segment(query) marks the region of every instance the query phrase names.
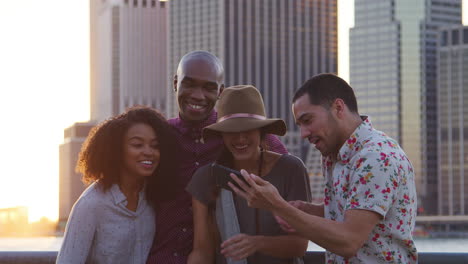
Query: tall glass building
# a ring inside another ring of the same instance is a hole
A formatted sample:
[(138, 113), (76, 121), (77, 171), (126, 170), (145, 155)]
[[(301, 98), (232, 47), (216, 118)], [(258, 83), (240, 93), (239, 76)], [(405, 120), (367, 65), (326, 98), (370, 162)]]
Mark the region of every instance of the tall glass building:
[[(337, 73), (337, 0), (173, 0), (169, 2), (168, 61), (168, 72), (174, 74), (180, 59), (185, 53), (195, 50), (207, 50), (219, 57), (225, 66), (225, 84), (229, 86), (239, 84), (253, 84), (259, 89), (264, 98), (267, 115), (285, 119), (289, 131), (282, 139), (290, 152), (302, 157), (308, 164), (312, 174), (320, 174), (320, 153), (309, 147), (309, 143), (301, 140), (292, 115), (291, 104), (294, 93), (306, 80), (316, 74), (326, 72)], [(177, 105), (173, 92), (168, 94), (168, 113), (177, 114)], [(172, 83), (170, 80), (167, 87), (172, 91)]]
[(414, 166), (420, 206), (428, 215), (437, 213), (437, 150), (436, 80), (437, 76), (436, 57), (437, 29), (442, 25), (461, 24), (462, 18), (461, 0), (355, 0), (355, 27), (350, 30), (350, 83), (357, 93), (360, 112), (371, 116), (374, 126), (399, 141)]
[(438, 191), (439, 195), (438, 200), (438, 213), (445, 215), (464, 215), (468, 214), (468, 27), (458, 26), (446, 27), (440, 30), (438, 46), (438, 148), (439, 160), (438, 164), (439, 180)]
[(163, 111), (166, 107), (166, 86), (168, 75), (166, 71), (167, 57), (166, 49), (167, 37), (167, 14), (166, 3), (155, 0), (90, 0), (90, 53), (91, 69), (90, 73), (91, 85), (90, 95), (91, 113), (91, 120), (99, 122), (111, 116), (122, 113), (127, 107), (137, 104), (151, 106)]

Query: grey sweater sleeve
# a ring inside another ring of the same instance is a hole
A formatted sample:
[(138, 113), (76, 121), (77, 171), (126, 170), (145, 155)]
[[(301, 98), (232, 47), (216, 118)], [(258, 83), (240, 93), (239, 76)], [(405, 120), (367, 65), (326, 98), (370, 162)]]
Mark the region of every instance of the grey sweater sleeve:
[(210, 163), (198, 169), (194, 174), (191, 180), (187, 186), (186, 189), (192, 196), (194, 198), (201, 202), (207, 206), (214, 205), (217, 195), (216, 190), (216, 183), (215, 178), (211, 174), (210, 167)]

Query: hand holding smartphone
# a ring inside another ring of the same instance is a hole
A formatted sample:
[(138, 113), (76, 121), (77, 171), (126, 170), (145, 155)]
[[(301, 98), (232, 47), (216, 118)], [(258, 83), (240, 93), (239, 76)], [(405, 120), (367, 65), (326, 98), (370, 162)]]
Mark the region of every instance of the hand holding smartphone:
[(240, 189), (243, 189), (231, 178), (230, 174), (232, 173), (234, 174), (248, 186), (250, 186), (241, 174), (240, 171), (235, 170), (216, 163), (212, 163), (211, 166), (211, 173), (215, 178), (217, 187), (225, 189), (231, 191), (233, 191), (228, 184), (228, 182), (230, 182), (235, 186)]

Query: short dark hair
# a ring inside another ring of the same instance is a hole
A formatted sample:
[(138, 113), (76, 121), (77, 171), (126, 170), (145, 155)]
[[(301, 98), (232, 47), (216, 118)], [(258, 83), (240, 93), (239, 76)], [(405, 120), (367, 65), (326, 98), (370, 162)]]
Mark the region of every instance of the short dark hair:
[(147, 200), (153, 205), (162, 200), (171, 199), (177, 187), (176, 176), (176, 155), (178, 147), (174, 129), (169, 124), (163, 115), (156, 110), (145, 106), (135, 106), (127, 109), (123, 114), (112, 117), (93, 127), (83, 145), (77, 162), (76, 171), (83, 175), (82, 180), (86, 183), (99, 182), (105, 191), (109, 189), (114, 183), (118, 183), (122, 168), (123, 160), (123, 143), (125, 134), (132, 125), (140, 123), (146, 124), (152, 127), (157, 136), (160, 149), (160, 159), (158, 167), (153, 174), (147, 180), (147, 188), (146, 192)]
[(352, 113), (358, 113), (358, 109), (356, 97), (353, 90), (349, 84), (335, 74), (327, 73), (319, 74), (306, 81), (295, 93), (293, 99), (293, 103), (300, 97), (307, 93), (311, 104), (320, 105), (329, 108), (337, 98), (342, 99)]

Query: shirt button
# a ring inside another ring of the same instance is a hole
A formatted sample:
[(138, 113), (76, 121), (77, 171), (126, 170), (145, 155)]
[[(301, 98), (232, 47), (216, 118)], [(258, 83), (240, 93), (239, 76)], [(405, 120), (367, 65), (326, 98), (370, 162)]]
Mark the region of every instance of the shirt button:
[(183, 228), (182, 231), (185, 232), (188, 230), (185, 228)]
[(199, 139), (197, 139), (196, 138), (195, 143), (199, 143)]
[(172, 255), (177, 256), (178, 256), (178, 253), (176, 252)]
[(195, 162), (195, 165), (198, 166), (199, 166), (199, 162)]

